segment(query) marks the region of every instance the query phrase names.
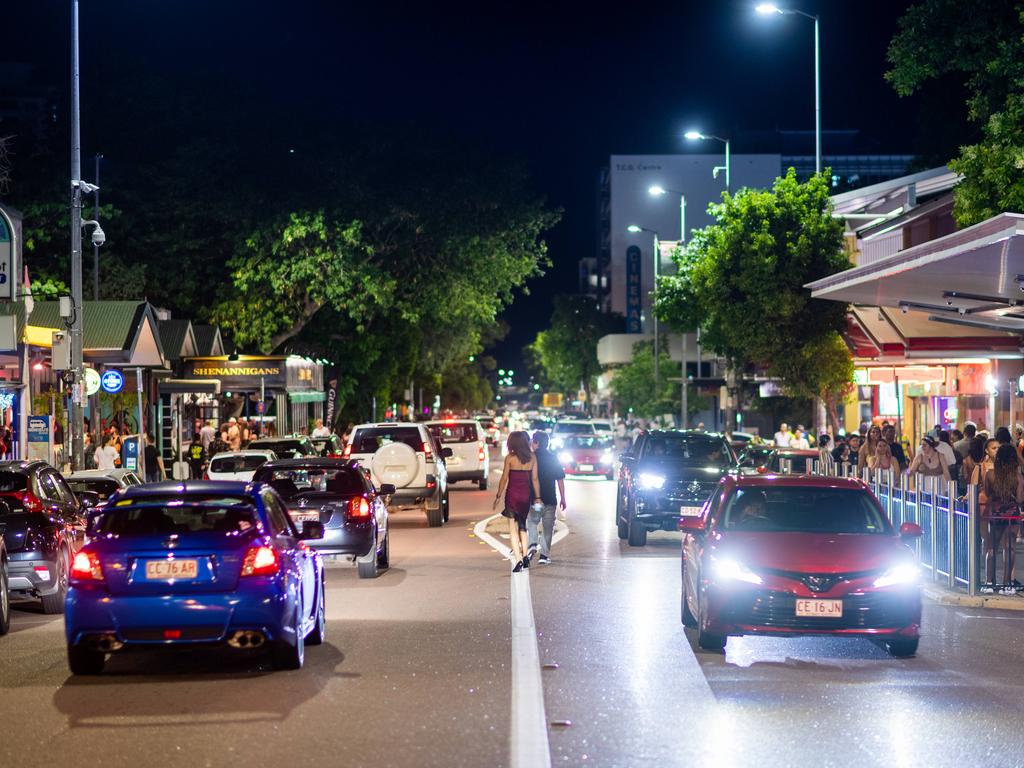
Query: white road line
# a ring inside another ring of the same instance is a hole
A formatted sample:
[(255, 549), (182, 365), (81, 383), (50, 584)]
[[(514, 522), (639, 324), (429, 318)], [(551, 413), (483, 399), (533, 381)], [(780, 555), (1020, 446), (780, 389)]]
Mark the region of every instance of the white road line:
[[(511, 575), (511, 644), (512, 648), (510, 758), (510, 768), (550, 768), (551, 764), (539, 653), (528, 569)], [(504, 556), (511, 559), (511, 548), (486, 531), (487, 524), (501, 515), (495, 514), (474, 525), (474, 534)], [(569, 533), (564, 523), (557, 523), (553, 543)]]
[(511, 728), (510, 733), (510, 764), (512, 768), (550, 768), (551, 763), (539, 655), (528, 569), (511, 576), (512, 662)]

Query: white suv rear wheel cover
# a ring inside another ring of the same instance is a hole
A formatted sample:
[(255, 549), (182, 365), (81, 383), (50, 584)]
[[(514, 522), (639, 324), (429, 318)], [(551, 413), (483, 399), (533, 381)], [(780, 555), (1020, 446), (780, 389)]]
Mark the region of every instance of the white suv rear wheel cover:
[(418, 473), (419, 466), (417, 454), (408, 444), (396, 442), (384, 446), (378, 449), (371, 458), (370, 467), (374, 475), (380, 484), (388, 483), (393, 484), (397, 488), (404, 488), (414, 481)]

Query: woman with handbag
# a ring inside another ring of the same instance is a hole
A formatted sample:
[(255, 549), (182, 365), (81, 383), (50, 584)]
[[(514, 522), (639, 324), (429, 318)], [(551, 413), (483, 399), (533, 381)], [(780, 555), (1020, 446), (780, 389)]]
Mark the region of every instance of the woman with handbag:
[(994, 467), (985, 473), (984, 490), (987, 501), (988, 530), (991, 556), (986, 558), (986, 586), (995, 584), (996, 554), (1001, 548), (1004, 556), (1004, 587), (1012, 588), (1017, 534), (1019, 529), (1020, 505), (1024, 498), (1024, 483), (1016, 451), (1011, 443), (999, 446), (995, 456)]
[(514, 565), (512, 571), (517, 572), (529, 567), (526, 542), (522, 538), (527, 529), (527, 521), (532, 501), (540, 498), (537, 462), (531, 449), (528, 434), (523, 431), (515, 431), (509, 434), (507, 443), (508, 453), (505, 459), (502, 472), (494, 502), (495, 509), (504, 500), (502, 515), (508, 519), (509, 533)]

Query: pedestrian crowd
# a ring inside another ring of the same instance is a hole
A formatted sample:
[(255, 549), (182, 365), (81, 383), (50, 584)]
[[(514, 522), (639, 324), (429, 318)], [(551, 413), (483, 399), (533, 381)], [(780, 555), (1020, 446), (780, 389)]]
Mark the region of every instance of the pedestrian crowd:
[[(957, 484), (958, 494), (963, 497), (972, 485), (978, 488), (978, 521), (985, 571), (981, 592), (1013, 594), (1024, 590), (1015, 573), (1015, 558), (1018, 540), (1021, 534), (1022, 508), (1024, 504), (1024, 425), (1002, 426), (991, 432), (968, 420), (961, 429), (946, 429), (938, 424), (922, 437), (915, 452), (908, 441), (897, 435), (895, 424), (883, 421), (879, 424), (862, 424), (859, 431), (832, 438), (828, 435), (819, 436), (818, 443), (823, 462), (838, 474), (863, 474), (864, 470), (891, 471), (894, 484), (900, 484), (902, 476), (923, 476)], [(800, 429), (791, 431), (784, 422), (774, 437), (776, 446), (805, 447), (793, 443), (799, 438)], [(1002, 580), (997, 580), (996, 565), (1000, 556), (1003, 562)]]

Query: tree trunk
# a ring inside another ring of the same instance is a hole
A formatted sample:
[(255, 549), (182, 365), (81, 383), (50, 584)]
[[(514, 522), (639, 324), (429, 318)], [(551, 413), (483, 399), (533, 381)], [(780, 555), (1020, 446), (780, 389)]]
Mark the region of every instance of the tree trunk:
[(271, 350), (277, 350), (282, 344), (300, 333), (317, 312), (324, 306), (323, 302), (312, 300), (307, 293), (304, 300), (304, 306), (302, 312), (289, 328), (271, 337)]

